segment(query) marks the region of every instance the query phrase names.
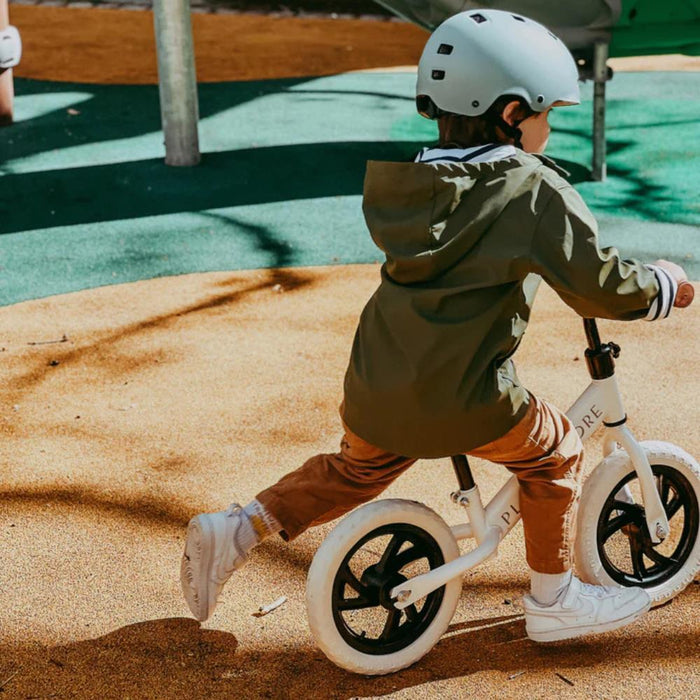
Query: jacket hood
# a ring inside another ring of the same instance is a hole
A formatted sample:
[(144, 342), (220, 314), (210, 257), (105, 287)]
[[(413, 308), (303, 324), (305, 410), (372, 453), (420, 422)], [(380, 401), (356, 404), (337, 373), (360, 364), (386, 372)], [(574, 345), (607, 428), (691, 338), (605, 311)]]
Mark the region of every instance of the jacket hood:
[(566, 174), (549, 159), (518, 151), (515, 157), (485, 163), (453, 162), (429, 163), (404, 163), (369, 161), (364, 186), (363, 210), (366, 222), (374, 242), (387, 256), (386, 268), (390, 277), (402, 284), (426, 282), (441, 274), (474, 248), (511, 200), (526, 193), (535, 200), (538, 192), (532, 190), (532, 175), (546, 165), (560, 174)]

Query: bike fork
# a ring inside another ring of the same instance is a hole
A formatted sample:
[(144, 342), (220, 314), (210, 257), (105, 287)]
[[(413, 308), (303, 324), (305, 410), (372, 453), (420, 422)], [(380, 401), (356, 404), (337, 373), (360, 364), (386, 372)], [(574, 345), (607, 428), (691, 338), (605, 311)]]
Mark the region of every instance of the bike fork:
[(670, 534), (670, 527), (665, 510), (656, 486), (656, 481), (646, 454), (625, 425), (609, 428), (615, 441), (620, 444), (627, 453), (637, 474), (641, 489), (646, 521), (650, 537), (655, 545), (660, 543)]

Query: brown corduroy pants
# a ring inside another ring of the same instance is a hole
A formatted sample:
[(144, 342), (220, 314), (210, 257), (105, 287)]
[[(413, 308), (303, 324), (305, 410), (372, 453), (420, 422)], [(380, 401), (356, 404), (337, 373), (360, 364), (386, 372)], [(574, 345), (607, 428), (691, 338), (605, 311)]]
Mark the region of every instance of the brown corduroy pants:
[[(524, 528), (528, 565), (537, 572), (554, 574), (563, 572), (572, 567), (571, 545), (579, 496), (583, 446), (574, 428), (566, 416), (554, 406), (531, 395), (529, 408), (524, 418), (504, 436), (486, 445), (473, 450), (469, 454), (507, 467), (518, 479), (520, 487), (520, 507)], [(417, 460), (391, 454), (364, 441), (346, 428), (339, 453), (317, 455), (256, 497), (282, 525), (284, 538), (292, 540), (308, 528), (334, 519), (377, 496)]]

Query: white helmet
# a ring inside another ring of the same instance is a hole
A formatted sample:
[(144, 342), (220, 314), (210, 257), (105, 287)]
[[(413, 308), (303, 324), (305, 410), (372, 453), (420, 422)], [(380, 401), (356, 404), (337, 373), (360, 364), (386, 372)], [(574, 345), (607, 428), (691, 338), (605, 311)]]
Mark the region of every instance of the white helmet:
[(429, 118), (435, 118), (443, 112), (473, 117), (484, 114), (499, 97), (510, 94), (521, 97), (534, 112), (542, 112), (555, 103), (580, 104), (578, 70), (575, 61), (562, 41), (544, 26), (519, 14), (497, 10), (477, 9), (453, 15), (437, 27), (426, 44), (419, 62), (416, 95), (417, 111)]

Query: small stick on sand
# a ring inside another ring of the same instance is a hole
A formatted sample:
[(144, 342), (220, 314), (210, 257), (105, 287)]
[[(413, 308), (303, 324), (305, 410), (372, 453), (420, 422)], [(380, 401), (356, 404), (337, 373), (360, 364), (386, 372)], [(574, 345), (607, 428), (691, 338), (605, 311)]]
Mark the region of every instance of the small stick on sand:
[(270, 604), (265, 606), (261, 606), (257, 612), (252, 615), (256, 617), (261, 617), (268, 614), (284, 604), (287, 600), (287, 596), (282, 596)]
[(26, 344), (33, 346), (56, 344), (68, 342), (68, 337), (64, 334), (61, 339), (45, 341), (31, 341)]
[(527, 672), (523, 670), (518, 672), (517, 672), (508, 676), (508, 680), (512, 680), (516, 678), (525, 674)]
[(557, 672), (555, 672), (555, 675), (559, 677), (562, 680), (569, 685), (573, 687), (575, 685), (574, 682)]
[(4, 691), (4, 689), (14, 677), (18, 674), (20, 669), (18, 669), (3, 682), (0, 685), (0, 692)]

